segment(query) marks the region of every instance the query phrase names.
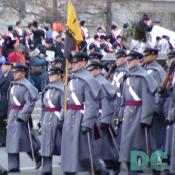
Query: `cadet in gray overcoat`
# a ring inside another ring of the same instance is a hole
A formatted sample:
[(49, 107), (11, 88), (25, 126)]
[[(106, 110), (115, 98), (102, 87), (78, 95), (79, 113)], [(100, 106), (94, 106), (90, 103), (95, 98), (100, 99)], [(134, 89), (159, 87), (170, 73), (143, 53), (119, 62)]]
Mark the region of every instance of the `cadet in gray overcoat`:
[(85, 54), (80, 52), (73, 56), (71, 63), (71, 71), (69, 79), (68, 88), (67, 93), (68, 91), (67, 102), (68, 106), (67, 107), (67, 115), (65, 116), (62, 135), (61, 154), (61, 165), (62, 169), (65, 174), (75, 174), (76, 172), (87, 171), (91, 171), (90, 162), (88, 138), (86, 137), (90, 135), (90, 139), (93, 157), (95, 161), (94, 144), (94, 128), (96, 120), (97, 113), (99, 108), (98, 103), (99, 99), (98, 99), (100, 92), (100, 87), (96, 80), (93, 78), (85, 68), (89, 57)]
[[(17, 64), (12, 69), (14, 80), (12, 83), (10, 90), (10, 94), (9, 105), (10, 108), (8, 116), (7, 134), (6, 143), (6, 150), (8, 154), (8, 166), (9, 172), (19, 172), (20, 170), (19, 157), (19, 153), (22, 152), (26, 152), (31, 157), (32, 153), (32, 149), (31, 145), (29, 127), (30, 129), (29, 122), (30, 118), (31, 120), (31, 114), (34, 108), (35, 104), (35, 103), (38, 99), (39, 98), (37, 89), (28, 81), (25, 77), (28, 71), (28, 67), (24, 65)], [(40, 147), (41, 146), (32, 141), (33, 148), (35, 153), (36, 163), (38, 163), (39, 159), (38, 149), (39, 151)]]
[(63, 73), (63, 69), (58, 67), (52, 66), (48, 73), (49, 77), (49, 83), (44, 90), (43, 94), (42, 103), (42, 107), (41, 126), (42, 130), (41, 131), (41, 154), (43, 158), (42, 171), (43, 175), (47, 175), (52, 174), (52, 156), (55, 155), (60, 155), (61, 149), (61, 137), (62, 133), (63, 117), (63, 113), (64, 109), (63, 105), (64, 97), (64, 86), (61, 79)]
[[(121, 172), (119, 173), (125, 172), (125, 174), (138, 174), (131, 171), (129, 166), (131, 157), (130, 156), (131, 151), (143, 151), (147, 152), (149, 149), (149, 153), (156, 149), (155, 145), (154, 140), (150, 131), (150, 127), (152, 123), (154, 110), (154, 94), (157, 89), (157, 83), (143, 68), (139, 66), (140, 62), (143, 57), (143, 55), (135, 51), (131, 51), (127, 58), (127, 62), (129, 71), (126, 78), (124, 82), (123, 89), (122, 104), (124, 107), (123, 109), (122, 107), (119, 115), (122, 115), (123, 120), (121, 132), (120, 153), (119, 159), (121, 163)], [(148, 142), (148, 148), (146, 145)]]

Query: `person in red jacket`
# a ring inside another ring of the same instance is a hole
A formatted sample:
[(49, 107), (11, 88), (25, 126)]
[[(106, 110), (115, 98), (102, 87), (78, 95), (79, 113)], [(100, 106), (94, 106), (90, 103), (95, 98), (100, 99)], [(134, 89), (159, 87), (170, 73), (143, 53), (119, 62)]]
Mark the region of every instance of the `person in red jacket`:
[(15, 48), (15, 51), (9, 54), (8, 59), (8, 61), (12, 64), (18, 63), (19, 64), (24, 64), (25, 65), (26, 64), (26, 60), (24, 55), (23, 52), (24, 48), (23, 44), (19, 43)]

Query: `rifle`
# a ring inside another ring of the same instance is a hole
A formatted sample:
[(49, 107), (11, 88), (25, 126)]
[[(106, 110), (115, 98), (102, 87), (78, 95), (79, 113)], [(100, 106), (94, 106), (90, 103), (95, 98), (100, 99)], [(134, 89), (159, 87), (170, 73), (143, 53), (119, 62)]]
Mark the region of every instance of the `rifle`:
[(161, 88), (162, 90), (166, 90), (167, 88), (167, 86), (169, 82), (171, 79), (171, 77), (175, 69), (175, 61), (173, 61), (168, 69), (166, 73), (166, 76), (162, 84)]

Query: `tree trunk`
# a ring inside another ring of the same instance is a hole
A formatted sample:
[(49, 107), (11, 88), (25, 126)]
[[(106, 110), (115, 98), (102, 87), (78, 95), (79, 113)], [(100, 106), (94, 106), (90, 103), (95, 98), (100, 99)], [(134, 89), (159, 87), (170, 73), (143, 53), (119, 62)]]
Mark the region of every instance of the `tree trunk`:
[(106, 31), (109, 32), (110, 32), (111, 28), (112, 20), (112, 0), (106, 0)]
[(57, 18), (58, 14), (58, 10), (57, 9), (58, 5), (58, 1), (57, 0), (53, 0), (53, 9), (52, 7), (53, 11), (52, 15), (54, 15), (52, 17), (53, 21), (51, 22), (57, 21), (55, 20), (59, 20)]

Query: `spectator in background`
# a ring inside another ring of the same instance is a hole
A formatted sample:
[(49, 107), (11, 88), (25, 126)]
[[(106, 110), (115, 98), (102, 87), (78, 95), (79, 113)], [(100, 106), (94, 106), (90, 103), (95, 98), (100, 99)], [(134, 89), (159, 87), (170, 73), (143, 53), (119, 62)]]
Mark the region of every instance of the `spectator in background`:
[(12, 40), (11, 37), (5, 36), (4, 39), (4, 43), (2, 45), (2, 53), (4, 57), (5, 55), (6, 59), (10, 53), (13, 52), (14, 52), (15, 48), (16, 40)]
[(41, 58), (39, 49), (35, 48), (34, 45), (30, 45), (30, 50), (29, 54), (30, 58), (30, 64), (29, 62), (30, 68), (30, 78), (29, 78), (32, 83), (38, 90), (38, 91), (42, 91), (44, 88), (46, 84), (46, 80), (47, 81), (45, 76), (44, 76), (46, 73), (47, 62), (44, 57), (42, 57)]
[(122, 36), (118, 35), (116, 40), (114, 44), (114, 48), (118, 50), (122, 49), (126, 49), (125, 45), (123, 44), (123, 40)]
[(14, 40), (14, 30), (12, 26), (8, 26), (8, 31), (6, 35), (6, 36), (11, 38), (11, 40)]
[(62, 37), (61, 34), (57, 34), (56, 38), (55, 39), (54, 45), (56, 53), (55, 57), (58, 57), (64, 59), (64, 53), (63, 55), (64, 49), (64, 45), (62, 41)]
[(138, 24), (136, 25), (135, 30), (134, 39), (138, 41), (145, 42), (147, 41), (146, 34), (147, 32), (151, 32), (153, 25), (152, 26), (152, 21), (147, 14), (144, 14), (142, 18)]
[(93, 41), (89, 46), (90, 47), (94, 46), (96, 48), (100, 48), (100, 39), (99, 35), (95, 34), (94, 36), (94, 40)]
[(33, 41), (33, 24), (31, 21), (29, 24), (28, 22), (28, 27), (27, 28), (23, 33), (23, 37), (24, 39), (27, 35), (31, 41), (32, 39)]
[(2, 75), (0, 77), (0, 109), (0, 146), (5, 146), (6, 138), (6, 130), (7, 120), (8, 104), (8, 91), (10, 84), (12, 80), (11, 65), (9, 62), (5, 61), (2, 64), (1, 68), (2, 70)]
[(19, 40), (21, 40), (23, 36), (23, 30), (21, 26), (21, 21), (17, 21), (16, 24), (15, 32), (14, 33), (15, 37), (18, 37)]
[(88, 34), (88, 30), (86, 26), (86, 23), (83, 19), (80, 23), (81, 28), (81, 32), (84, 39), (85, 40), (89, 37)]
[(120, 33), (121, 31), (117, 29), (117, 26), (116, 25), (112, 25), (111, 27), (111, 31), (109, 35), (110, 36), (110, 40), (111, 44), (115, 44), (113, 43), (115, 42), (118, 35), (120, 35)]
[(37, 21), (33, 21), (33, 39), (35, 47), (39, 46), (38, 45), (42, 44), (42, 40), (45, 38), (45, 34), (44, 31), (38, 28), (38, 22)]
[(110, 36), (105, 36), (104, 38), (105, 40), (104, 45), (105, 43), (104, 51), (108, 53), (114, 52), (114, 50), (113, 46), (110, 42)]
[(96, 34), (100, 37), (103, 35), (105, 35), (105, 33), (103, 33), (103, 31), (102, 27), (98, 27)]
[(8, 61), (12, 64), (18, 63), (19, 64), (24, 64), (25, 66), (26, 62), (26, 59), (23, 53), (24, 49), (24, 47), (22, 43), (20, 43), (15, 47), (15, 51), (10, 53), (8, 57)]
[(45, 57), (47, 61), (52, 62), (55, 58), (56, 54), (56, 50), (53, 44), (53, 40), (52, 39), (48, 39), (48, 37), (45, 41), (44, 45), (40, 44), (41, 45), (37, 45), (39, 46), (37, 47), (40, 51)]

